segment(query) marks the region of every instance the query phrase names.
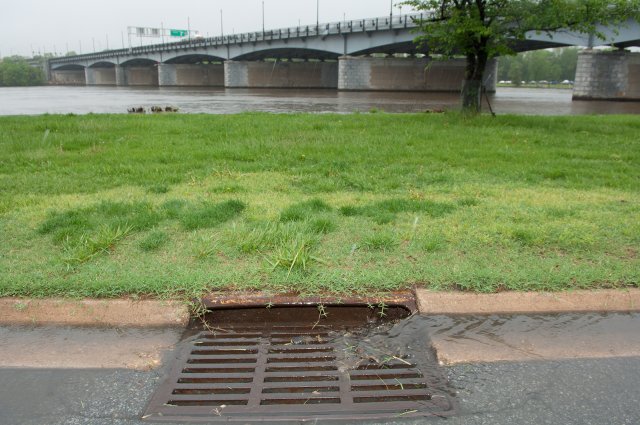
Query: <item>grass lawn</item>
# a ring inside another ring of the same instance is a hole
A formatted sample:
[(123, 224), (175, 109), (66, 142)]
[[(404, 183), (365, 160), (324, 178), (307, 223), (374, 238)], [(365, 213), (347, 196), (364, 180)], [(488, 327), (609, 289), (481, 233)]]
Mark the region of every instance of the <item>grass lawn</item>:
[(505, 290), (563, 290), (573, 288), (640, 286), (640, 116), (527, 117), (504, 116), (467, 120), (456, 114), (430, 115), (425, 114), (287, 115), (245, 114), (232, 116), (202, 115), (129, 116), (116, 115), (1, 117), (0, 126), (0, 296), (114, 297), (123, 295), (192, 296), (213, 289), (256, 289), (274, 291), (373, 293), (417, 285), (439, 289), (461, 289), (485, 292)]

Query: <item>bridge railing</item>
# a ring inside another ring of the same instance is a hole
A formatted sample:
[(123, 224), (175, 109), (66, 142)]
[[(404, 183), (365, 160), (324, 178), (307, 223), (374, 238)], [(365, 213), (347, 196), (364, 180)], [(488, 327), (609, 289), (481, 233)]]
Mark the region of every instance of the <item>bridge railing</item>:
[(423, 13), (417, 14), (409, 14), (335, 22), (268, 30), (196, 39), (184, 40), (176, 42), (157, 44), (105, 51), (67, 57), (51, 59), (50, 62), (55, 64), (75, 62), (79, 60), (95, 60), (111, 58), (115, 56), (134, 55), (176, 50), (188, 47), (214, 47), (237, 44), (279, 40), (296, 38), (321, 37), (354, 33), (409, 29), (417, 27), (416, 20), (426, 19), (428, 15)]

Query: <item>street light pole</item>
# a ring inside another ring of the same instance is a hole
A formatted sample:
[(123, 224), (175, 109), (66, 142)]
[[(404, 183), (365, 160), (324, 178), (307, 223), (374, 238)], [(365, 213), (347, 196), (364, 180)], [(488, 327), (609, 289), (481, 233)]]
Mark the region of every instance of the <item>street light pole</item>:
[(224, 37), (223, 20), (223, 11), (224, 10), (220, 9), (220, 15), (221, 33), (221, 37)]
[(265, 5), (264, 0), (262, 2), (262, 31), (264, 35), (265, 29)]
[(319, 33), (319, 0), (316, 0), (317, 6), (317, 27), (316, 29)]

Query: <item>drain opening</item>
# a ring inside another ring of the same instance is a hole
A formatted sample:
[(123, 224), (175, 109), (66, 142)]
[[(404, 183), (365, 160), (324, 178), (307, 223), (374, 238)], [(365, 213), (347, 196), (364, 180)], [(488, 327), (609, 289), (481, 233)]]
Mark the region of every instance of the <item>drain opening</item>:
[(214, 309), (207, 314), (205, 327), (193, 322), (192, 335), (166, 381), (154, 395), (144, 418), (151, 421), (223, 422), (228, 421), (294, 421), (316, 419), (375, 419), (452, 414), (452, 405), (448, 396), (433, 397), (434, 392), (442, 394), (437, 383), (430, 382), (438, 363), (421, 361), (419, 351), (411, 356), (357, 343), (361, 334), (376, 328), (382, 323), (407, 317), (412, 311), (403, 306), (387, 306), (383, 315), (368, 306), (323, 306), (321, 313), (316, 306), (230, 309)]

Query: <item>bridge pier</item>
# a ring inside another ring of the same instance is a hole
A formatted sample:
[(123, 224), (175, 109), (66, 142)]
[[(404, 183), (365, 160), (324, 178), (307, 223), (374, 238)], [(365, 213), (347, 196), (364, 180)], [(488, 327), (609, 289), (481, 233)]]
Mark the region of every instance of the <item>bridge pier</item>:
[(155, 64), (150, 66), (124, 66), (120, 65), (115, 67), (115, 79), (118, 86), (159, 86), (158, 70), (158, 66)]
[(199, 86), (224, 87), (225, 83), (224, 68), (224, 64), (172, 64), (162, 63), (158, 65), (158, 78), (160, 86)]
[(622, 50), (611, 52), (586, 50), (579, 53), (573, 95), (573, 99), (578, 100), (640, 100), (640, 54)]
[(227, 61), (224, 65), (225, 87), (230, 88), (311, 88), (334, 89), (338, 87), (338, 63), (314, 61), (304, 62), (287, 62)]
[(65, 70), (51, 70), (49, 80), (50, 84), (55, 85), (86, 85), (86, 73), (85, 69), (69, 69)]
[(113, 66), (114, 67), (85, 67), (85, 79), (86, 85), (116, 85), (117, 78), (116, 77), (117, 71), (117, 67)]
[[(347, 91), (431, 91), (460, 92), (465, 74), (466, 61), (462, 59), (449, 60), (445, 61), (434, 60), (430, 58), (362, 57), (343, 56), (339, 60), (339, 89)], [(487, 91), (495, 93), (497, 80), (497, 61), (493, 60), (488, 65), (485, 81)]]

